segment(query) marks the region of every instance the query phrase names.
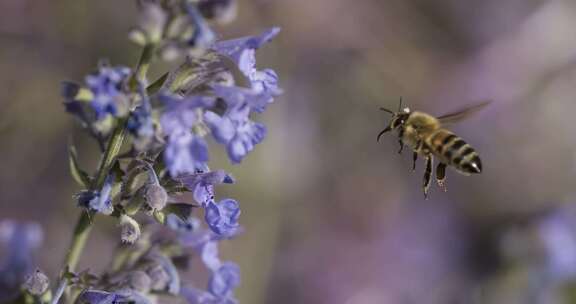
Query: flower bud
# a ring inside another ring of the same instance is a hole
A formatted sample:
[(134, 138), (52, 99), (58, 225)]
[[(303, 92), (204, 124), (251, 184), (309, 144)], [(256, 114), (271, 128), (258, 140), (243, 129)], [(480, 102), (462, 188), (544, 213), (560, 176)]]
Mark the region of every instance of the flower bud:
[(150, 278), (152, 283), (151, 285), (151, 289), (154, 290), (158, 291), (165, 290), (167, 286), (168, 286), (170, 281), (170, 277), (167, 271), (160, 264), (156, 264), (154, 265), (148, 269), (147, 274), (148, 274)]
[(154, 210), (159, 210), (163, 209), (166, 205), (168, 198), (167, 192), (165, 190), (162, 186), (154, 184), (150, 184), (146, 186), (145, 193), (145, 199), (148, 206)]
[(42, 295), (48, 288), (49, 284), (49, 280), (47, 276), (39, 270), (36, 270), (33, 274), (28, 277), (22, 287), (31, 294), (37, 296)]
[(237, 14), (237, 1), (233, 0), (200, 0), (198, 4), (198, 8), (201, 13), (206, 19), (210, 20), (214, 20), (221, 24), (225, 24), (229, 23), (235, 19)]
[(139, 270), (137, 271), (131, 272), (129, 275), (129, 279), (128, 279), (130, 286), (134, 289), (145, 293), (149, 292), (150, 289), (152, 284), (152, 281), (150, 277), (146, 272)]
[(141, 231), (138, 223), (134, 219), (127, 215), (124, 214), (120, 216), (121, 239), (125, 243), (132, 244), (141, 236)]

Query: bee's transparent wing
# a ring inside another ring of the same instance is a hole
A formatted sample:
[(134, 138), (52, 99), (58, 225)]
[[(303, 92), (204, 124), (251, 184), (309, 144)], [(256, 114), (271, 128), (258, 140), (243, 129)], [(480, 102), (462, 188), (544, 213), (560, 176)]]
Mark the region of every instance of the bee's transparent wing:
[(488, 105), (492, 101), (485, 101), (476, 105), (468, 107), (464, 109), (450, 113), (437, 117), (438, 120), (442, 123), (454, 123), (460, 121), (469, 117), (475, 114)]

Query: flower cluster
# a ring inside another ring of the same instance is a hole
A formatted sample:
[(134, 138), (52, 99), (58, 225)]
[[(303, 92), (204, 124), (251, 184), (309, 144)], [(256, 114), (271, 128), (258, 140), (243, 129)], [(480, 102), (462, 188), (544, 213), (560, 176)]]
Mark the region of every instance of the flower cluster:
[[(218, 41), (210, 26), (211, 21), (223, 24), (231, 21), (235, 15), (236, 0), (169, 1), (161, 0), (139, 0), (140, 20), (130, 33), (130, 39), (143, 47), (142, 56), (134, 69), (101, 62), (95, 72), (85, 77), (83, 83), (65, 82), (62, 87), (65, 110), (77, 118), (101, 148), (102, 158), (97, 170), (92, 173), (82, 168), (74, 146), (70, 146), (70, 173), (83, 189), (74, 196), (87, 221), (81, 223), (88, 226), (95, 215), (114, 217), (118, 222), (121, 244), (112, 258), (112, 267), (104, 276), (75, 271), (75, 261), (68, 261), (53, 296), (56, 304), (66, 288), (75, 288), (78, 303), (115, 303), (119, 302), (152, 303), (158, 295), (182, 296), (190, 303), (235, 303), (234, 290), (240, 283), (240, 269), (233, 261), (221, 261), (218, 255), (218, 243), (233, 238), (241, 232), (239, 202), (230, 198), (217, 198), (215, 190), (218, 186), (236, 182), (225, 170), (211, 170), (208, 136), (224, 146), (231, 163), (238, 164), (266, 137), (266, 126), (253, 120), (281, 93), (276, 73), (269, 69), (257, 69), (254, 53), (278, 34), (279, 28), (272, 28), (257, 35), (230, 40)], [(181, 280), (179, 272), (187, 263), (183, 261), (197, 256), (211, 274), (205, 285)], [(155, 60), (182, 60), (180, 66), (149, 82), (147, 72), (150, 64)], [(42, 273), (29, 280), (31, 287), (46, 281)]]

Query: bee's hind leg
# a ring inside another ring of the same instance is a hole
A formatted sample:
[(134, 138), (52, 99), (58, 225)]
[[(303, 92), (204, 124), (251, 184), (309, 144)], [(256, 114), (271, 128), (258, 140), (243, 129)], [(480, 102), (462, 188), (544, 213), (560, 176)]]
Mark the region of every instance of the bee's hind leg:
[(438, 164), (436, 168), (436, 179), (438, 186), (446, 192), (447, 190), (445, 182), (446, 176), (446, 164), (441, 162), (441, 163)]
[(413, 162), (412, 171), (415, 171), (416, 167), (416, 162), (418, 157), (418, 153), (417, 152), (413, 152)]
[(426, 200), (428, 196), (428, 191), (430, 187), (431, 181), (431, 174), (432, 170), (433, 160), (431, 155), (427, 155), (426, 158), (426, 165), (423, 183), (424, 196)]

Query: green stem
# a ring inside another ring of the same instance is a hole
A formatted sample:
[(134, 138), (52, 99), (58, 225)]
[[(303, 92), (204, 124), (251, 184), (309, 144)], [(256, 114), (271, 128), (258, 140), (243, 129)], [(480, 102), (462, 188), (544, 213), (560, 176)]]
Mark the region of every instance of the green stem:
[(156, 44), (147, 44), (142, 51), (141, 56), (137, 64), (136, 69), (134, 74), (134, 78), (132, 78), (131, 86), (133, 86), (137, 84), (136, 80), (145, 81), (147, 77), (146, 76), (149, 69), (150, 63), (151, 62), (156, 50)]
[(112, 135), (107, 148), (100, 163), (98, 174), (94, 180), (91, 186), (91, 190), (96, 190), (101, 189), (116, 158), (119, 153), (125, 137), (126, 133), (125, 124), (127, 119), (120, 119), (117, 126), (114, 131)]
[[(78, 263), (92, 228), (92, 217), (96, 214), (92, 211), (82, 211), (82, 212), (75, 227), (71, 245), (65, 259), (65, 267), (61, 274), (60, 280), (51, 303), (57, 304), (66, 289), (68, 282), (65, 276), (66, 271), (73, 272)], [(119, 153), (124, 141), (126, 134), (126, 124), (127, 118), (118, 119), (118, 123), (111, 136), (102, 158), (95, 178), (90, 186), (90, 190), (96, 191), (102, 188), (111, 168)], [(146, 77), (150, 62), (153, 57), (155, 49), (155, 45), (147, 45), (143, 50), (136, 69), (134, 80), (146, 81)], [(138, 88), (131, 85), (132, 89)]]
[[(92, 222), (91, 218), (96, 214), (92, 211), (82, 211), (74, 230), (73, 238), (65, 259), (65, 267), (53, 299), (51, 304), (57, 304), (60, 298), (64, 292), (67, 286), (67, 280), (65, 277), (65, 271), (73, 272), (77, 265), (81, 254), (84, 248), (92, 227)], [(91, 190), (96, 190), (101, 189), (116, 158), (119, 152), (124, 140), (126, 132), (125, 127), (125, 119), (121, 119), (111, 136), (110, 140), (101, 160), (97, 175), (91, 186)]]

